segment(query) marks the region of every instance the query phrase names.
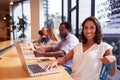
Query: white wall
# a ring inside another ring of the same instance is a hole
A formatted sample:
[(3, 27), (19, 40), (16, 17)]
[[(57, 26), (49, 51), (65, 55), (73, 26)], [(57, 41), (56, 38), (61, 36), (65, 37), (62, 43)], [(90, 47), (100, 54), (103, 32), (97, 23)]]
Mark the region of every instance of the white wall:
[(45, 22), (44, 17), (45, 19), (44, 15), (44, 11), (43, 4), (43, 0), (40, 0), (40, 5), (38, 6), (40, 6), (39, 10), (40, 14), (39, 12), (40, 16), (39, 17), (40, 22), (39, 20), (40, 24), (39, 28), (42, 29), (43, 26), (44, 28), (44, 20)]
[(40, 13), (39, 12), (40, 8), (39, 10), (40, 2), (40, 0), (30, 0), (30, 8), (31, 12), (30, 10), (31, 16), (31, 39), (38, 39), (39, 35), (38, 36), (38, 32), (40, 25), (39, 18), (40, 14), (39, 16)]

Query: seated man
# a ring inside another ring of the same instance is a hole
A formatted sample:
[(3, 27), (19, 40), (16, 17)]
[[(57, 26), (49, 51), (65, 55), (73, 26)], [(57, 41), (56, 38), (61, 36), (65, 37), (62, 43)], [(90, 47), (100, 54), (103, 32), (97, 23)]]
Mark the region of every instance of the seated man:
[[(79, 43), (79, 39), (78, 41), (77, 37), (70, 33), (71, 31), (71, 26), (68, 22), (64, 22), (60, 24), (59, 29), (60, 35), (62, 39), (57, 45), (47, 47), (43, 48), (40, 48), (36, 50), (34, 54), (36, 55), (34, 56), (43, 56), (50, 57), (54, 57), (59, 58), (57, 57), (62, 57), (68, 53), (73, 47)], [(69, 73), (71, 73), (71, 61), (73, 60), (68, 61), (66, 64), (62, 65), (64, 66), (66, 71)]]

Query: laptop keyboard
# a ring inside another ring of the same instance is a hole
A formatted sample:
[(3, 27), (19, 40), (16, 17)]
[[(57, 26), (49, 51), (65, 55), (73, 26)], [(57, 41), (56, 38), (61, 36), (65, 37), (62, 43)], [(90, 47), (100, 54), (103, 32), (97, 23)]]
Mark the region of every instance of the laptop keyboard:
[(32, 65), (28, 65), (28, 68), (34, 73), (45, 72), (44, 68), (43, 70), (42, 67), (41, 67), (37, 64), (30, 64)]

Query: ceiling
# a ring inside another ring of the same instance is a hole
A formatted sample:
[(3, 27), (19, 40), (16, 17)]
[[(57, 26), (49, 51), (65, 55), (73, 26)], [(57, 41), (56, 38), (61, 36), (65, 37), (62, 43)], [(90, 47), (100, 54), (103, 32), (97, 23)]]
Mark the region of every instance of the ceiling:
[(3, 11), (9, 11), (10, 2), (12, 1), (13, 2), (17, 2), (22, 0), (0, 0), (0, 12)]
[(0, 11), (8, 11), (9, 10), (9, 6), (10, 0), (0, 0)]
[(11, 1), (15, 2), (22, 1), (20, 0), (0, 0), (0, 17), (1, 19), (4, 15), (9, 14), (10, 4)]

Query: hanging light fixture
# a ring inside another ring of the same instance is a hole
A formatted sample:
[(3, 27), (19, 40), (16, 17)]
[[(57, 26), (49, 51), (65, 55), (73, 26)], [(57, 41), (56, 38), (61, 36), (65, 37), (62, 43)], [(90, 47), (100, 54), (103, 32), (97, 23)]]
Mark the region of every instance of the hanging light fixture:
[(10, 5), (11, 5), (15, 4), (13, 2), (13, 0), (10, 0)]

